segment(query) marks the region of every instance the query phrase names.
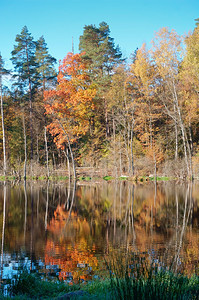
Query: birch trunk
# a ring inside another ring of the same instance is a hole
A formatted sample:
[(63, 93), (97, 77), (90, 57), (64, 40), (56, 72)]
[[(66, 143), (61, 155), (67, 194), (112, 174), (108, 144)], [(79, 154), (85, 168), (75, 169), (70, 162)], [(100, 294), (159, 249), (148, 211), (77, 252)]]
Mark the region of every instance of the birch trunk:
[(75, 165), (74, 158), (71, 146), (69, 137), (62, 124), (60, 121), (60, 119), (59, 121), (56, 117), (56, 119), (59, 123), (67, 139), (68, 143), (69, 150), (71, 155), (73, 169), (73, 173), (75, 180), (76, 178), (76, 170)]

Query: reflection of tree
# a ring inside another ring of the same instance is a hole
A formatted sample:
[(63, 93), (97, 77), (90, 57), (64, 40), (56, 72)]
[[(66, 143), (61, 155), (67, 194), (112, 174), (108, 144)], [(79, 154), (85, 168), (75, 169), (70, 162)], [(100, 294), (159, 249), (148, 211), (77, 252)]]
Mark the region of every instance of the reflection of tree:
[[(81, 279), (86, 279), (90, 278), (92, 271), (96, 269), (98, 265), (98, 261), (94, 254), (95, 250), (95, 246), (94, 245), (89, 249), (88, 241), (86, 240), (86, 236), (90, 234), (90, 226), (88, 222), (84, 219), (79, 218), (75, 212), (69, 211), (69, 212), (64, 210), (64, 205), (62, 206), (58, 205), (53, 217), (48, 226), (48, 232), (51, 234), (47, 241), (45, 249), (45, 264), (58, 265), (61, 270), (59, 273), (59, 279), (63, 279), (63, 280), (71, 278), (75, 281)], [(78, 237), (74, 234), (78, 231), (79, 232)], [(70, 222), (67, 221), (70, 216)], [(66, 222), (69, 225), (65, 226)]]
[[(105, 182), (98, 184), (94, 183), (75, 187), (73, 183), (68, 184), (64, 183), (41, 183), (32, 185), (28, 181), (25, 186), (16, 185), (7, 190), (6, 210), (4, 214), (4, 189), (2, 184), (0, 188), (0, 204), (1, 208), (0, 221), (0, 230), (5, 231), (4, 240), (4, 252), (16, 252), (23, 248), (33, 260), (48, 257), (48, 261), (63, 258), (62, 263), (68, 264), (67, 260), (76, 259), (72, 255), (72, 248), (75, 252), (77, 260), (72, 267), (74, 272), (82, 270), (88, 273), (86, 269), (77, 267), (78, 262), (83, 263), (89, 259), (95, 269), (95, 261), (94, 252), (100, 256), (104, 253), (110, 253), (119, 249), (133, 251), (139, 254), (150, 255), (151, 259), (156, 258), (163, 264), (170, 264), (174, 256), (175, 266), (180, 264), (190, 272), (198, 263), (197, 253), (199, 249), (196, 230), (198, 228), (199, 212), (198, 206), (199, 202), (199, 187), (195, 184), (188, 187), (184, 184), (179, 185), (171, 183), (158, 184), (148, 183), (142, 185), (119, 181), (114, 181), (110, 183)], [(6, 225), (3, 230), (3, 219), (6, 219)], [(43, 246), (46, 242), (45, 254)], [(48, 252), (51, 247), (52, 253)]]
[(6, 210), (6, 184), (4, 181), (4, 187), (3, 191), (4, 190), (3, 211), (3, 217), (2, 230), (2, 234), (1, 249), (1, 271), (0, 280), (1, 278), (0, 284), (2, 283), (3, 271), (3, 263), (4, 247), (4, 240), (5, 230), (5, 226)]
[(27, 220), (27, 196), (26, 183), (26, 179), (24, 182), (24, 191), (25, 201), (24, 216), (24, 246), (25, 244), (26, 238), (26, 234)]

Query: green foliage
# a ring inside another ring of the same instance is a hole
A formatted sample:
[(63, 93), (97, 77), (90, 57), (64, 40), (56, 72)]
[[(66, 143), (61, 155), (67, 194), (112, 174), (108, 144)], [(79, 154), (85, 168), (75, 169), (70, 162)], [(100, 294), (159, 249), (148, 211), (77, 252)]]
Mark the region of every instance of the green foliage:
[(43, 89), (45, 90), (49, 84), (50, 83), (54, 80), (56, 76), (56, 72), (54, 66), (55, 62), (56, 64), (56, 59), (49, 54), (48, 51), (47, 45), (43, 36), (41, 36), (36, 43), (36, 47), (35, 58), (37, 65), (37, 71), (39, 75), (39, 82)]
[(104, 22), (99, 24), (99, 27), (92, 25), (85, 26), (83, 34), (80, 38), (79, 48), (81, 53), (85, 51), (85, 59), (89, 64), (95, 79), (97, 74), (97, 81), (103, 85), (99, 88), (103, 90), (103, 86), (107, 86), (106, 77), (111, 71), (116, 64), (121, 61), (121, 57), (122, 55), (120, 49), (117, 47), (115, 47), (113, 38), (110, 37), (110, 30), (108, 24)]
[(15, 40), (17, 44), (14, 46), (14, 50), (12, 52), (12, 57), (11, 59), (14, 65), (17, 76), (18, 81), (17, 84), (20, 88), (20, 89), (24, 90), (28, 87), (29, 83), (32, 85), (31, 90), (33, 90), (35, 84), (37, 84), (37, 78), (38, 74), (36, 68), (37, 66), (35, 58), (36, 45), (33, 39), (26, 26), (24, 26), (20, 34), (17, 35)]

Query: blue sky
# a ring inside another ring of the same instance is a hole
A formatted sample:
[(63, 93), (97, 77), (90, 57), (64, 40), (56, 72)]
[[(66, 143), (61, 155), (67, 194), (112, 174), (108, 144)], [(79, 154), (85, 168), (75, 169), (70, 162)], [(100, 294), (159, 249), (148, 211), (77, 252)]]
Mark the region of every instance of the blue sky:
[(93, 24), (97, 25), (104, 20), (110, 26), (111, 36), (120, 47), (125, 57), (128, 57), (136, 48), (141, 46), (143, 42), (149, 43), (153, 37), (154, 33), (162, 27), (167, 26), (176, 30), (180, 35), (194, 29), (195, 23), (194, 19), (199, 17), (199, 0), (140, 0), (136, 1), (132, 0), (102, 0), (98, 1), (84, 0), (0, 0), (0, 50), (7, 67), (12, 67), (10, 59), (14, 44), (16, 35), (20, 33), (25, 24), (36, 41), (43, 34), (49, 49), (49, 53), (59, 60), (63, 58), (72, 48), (72, 35), (74, 40), (74, 46), (75, 52), (78, 52), (79, 37), (83, 32), (83, 26)]

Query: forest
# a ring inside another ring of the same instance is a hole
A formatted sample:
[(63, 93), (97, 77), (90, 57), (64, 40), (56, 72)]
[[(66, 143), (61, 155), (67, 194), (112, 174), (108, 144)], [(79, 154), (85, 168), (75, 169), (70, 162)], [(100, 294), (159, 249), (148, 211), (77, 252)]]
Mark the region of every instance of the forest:
[[(124, 58), (119, 47), (115, 45), (108, 23), (103, 22), (97, 25), (86, 25), (79, 39), (79, 53), (69, 52), (64, 59), (59, 61), (59, 70), (56, 69), (57, 60), (49, 54), (47, 45), (42, 35), (36, 42), (25, 25), (16, 37), (11, 55), (13, 70), (6, 70), (2, 56), (0, 56), (1, 125), (0, 132), (0, 172), (2, 176), (30, 177), (61, 175), (77, 177), (81, 174), (91, 176), (103, 176), (107, 175), (116, 177), (127, 176), (134, 178), (140, 176), (165, 176), (177, 178), (197, 178), (199, 174), (199, 63), (199, 19), (196, 19), (196, 25), (192, 32), (182, 37), (175, 30), (165, 27), (156, 32), (149, 48), (145, 43), (138, 49), (133, 49), (130, 59)], [(4, 83), (5, 78), (11, 82), (7, 87)]]

